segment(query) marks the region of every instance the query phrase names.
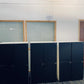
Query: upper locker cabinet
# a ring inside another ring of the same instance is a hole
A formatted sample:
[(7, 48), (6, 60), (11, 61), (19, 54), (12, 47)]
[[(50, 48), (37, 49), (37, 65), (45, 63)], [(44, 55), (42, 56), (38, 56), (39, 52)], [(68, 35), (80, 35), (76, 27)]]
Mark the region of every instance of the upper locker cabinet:
[(73, 42), (72, 45), (72, 80), (79, 80), (83, 79), (83, 42)]
[(56, 80), (56, 62), (57, 48), (57, 44), (55, 43), (31, 43), (31, 69), (32, 83), (36, 83), (49, 82), (55, 82)]
[(67, 81), (71, 80), (71, 43), (63, 42), (64, 43), (59, 43), (59, 79), (57, 80), (62, 81)]

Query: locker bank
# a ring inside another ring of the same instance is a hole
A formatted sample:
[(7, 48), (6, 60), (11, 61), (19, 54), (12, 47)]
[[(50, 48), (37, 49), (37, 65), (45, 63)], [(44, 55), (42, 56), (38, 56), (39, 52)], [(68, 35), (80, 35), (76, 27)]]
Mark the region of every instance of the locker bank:
[[(0, 84), (32, 84), (43, 83), (47, 83), (60, 82), (69, 81), (82, 80), (83, 78), (83, 42), (56, 42), (50, 41), (52, 42), (46, 41), (48, 42), (29, 42), (31, 43), (25, 42), (6, 42), (0, 43), (0, 54), (1, 52), (0, 61)], [(30, 47), (30, 54), (29, 51), (29, 45)]]

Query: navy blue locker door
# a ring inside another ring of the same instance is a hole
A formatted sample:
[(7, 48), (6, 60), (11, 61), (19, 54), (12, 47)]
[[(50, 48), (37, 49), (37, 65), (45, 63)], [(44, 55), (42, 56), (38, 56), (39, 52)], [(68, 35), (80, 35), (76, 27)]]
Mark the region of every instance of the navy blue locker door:
[(72, 80), (82, 80), (83, 78), (83, 63), (79, 62), (75, 63), (77, 62), (73, 63), (72, 64)]
[(11, 45), (9, 44), (0, 44), (0, 84), (7, 84), (5, 83), (10, 84), (11, 84), (10, 80), (11, 82), (11, 57), (13, 52), (11, 48)]
[(72, 63), (76, 62), (80, 62), (83, 61), (83, 42), (73, 42), (72, 45)]
[(57, 80), (56, 76), (57, 72), (56, 74), (57, 70), (56, 69), (57, 64), (56, 66), (57, 60), (57, 43), (45, 43), (44, 46), (44, 58), (46, 66), (44, 69), (45, 73), (45, 80), (46, 78), (45, 82), (55, 82)]
[(71, 80), (71, 43), (59, 43), (59, 75), (60, 79), (58, 80), (63, 81), (67, 81)]
[(31, 79), (32, 83), (40, 83), (44, 82), (45, 77), (44, 79), (44, 73), (43, 68), (47, 67), (46, 66), (44, 62), (44, 56), (43, 52), (44, 54), (44, 49), (43, 44), (35, 43), (31, 43), (30, 47), (31, 45), (31, 73), (32, 81)]
[(72, 44), (72, 80), (78, 80), (83, 79), (83, 43), (81, 42), (75, 42), (73, 43)]
[(56, 61), (56, 43), (31, 43), (31, 70), (32, 82), (35, 83), (50, 82), (56, 81), (56, 63), (55, 65)]
[(60, 81), (70, 81), (71, 79), (71, 63), (65, 62), (62, 63), (62, 62), (58, 65), (60, 66), (59, 69), (59, 75)]
[(14, 44), (13, 43), (12, 48), (14, 48), (14, 56), (12, 56), (12, 68), (11, 73), (12, 71), (13, 79), (12, 78), (13, 81), (12, 82), (14, 83), (12, 84), (16, 83), (14, 84), (28, 84), (28, 44)]
[(71, 43), (67, 42), (68, 43), (59, 43), (59, 61), (62, 62), (67, 61), (67, 62), (71, 61)]

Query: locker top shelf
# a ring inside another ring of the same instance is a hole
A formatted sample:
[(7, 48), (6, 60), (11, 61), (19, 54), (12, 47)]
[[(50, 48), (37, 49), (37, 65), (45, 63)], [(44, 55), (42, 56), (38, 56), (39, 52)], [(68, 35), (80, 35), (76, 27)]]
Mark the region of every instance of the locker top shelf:
[(76, 42), (84, 42), (82, 41), (32, 41), (29, 43), (65, 43)]
[(57, 43), (70, 43), (79, 42), (77, 43), (82, 42), (84, 41), (60, 41)]
[(29, 43), (57, 43), (57, 41), (32, 41)]
[(28, 42), (0, 42), (0, 44), (28, 44)]

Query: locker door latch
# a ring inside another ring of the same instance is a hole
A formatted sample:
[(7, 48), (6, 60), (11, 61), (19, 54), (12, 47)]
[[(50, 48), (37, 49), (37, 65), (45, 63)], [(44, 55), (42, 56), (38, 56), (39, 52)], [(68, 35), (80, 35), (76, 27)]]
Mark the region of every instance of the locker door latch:
[(53, 64), (58, 64), (56, 62)]
[(71, 62), (70, 60), (69, 64), (73, 63)]

